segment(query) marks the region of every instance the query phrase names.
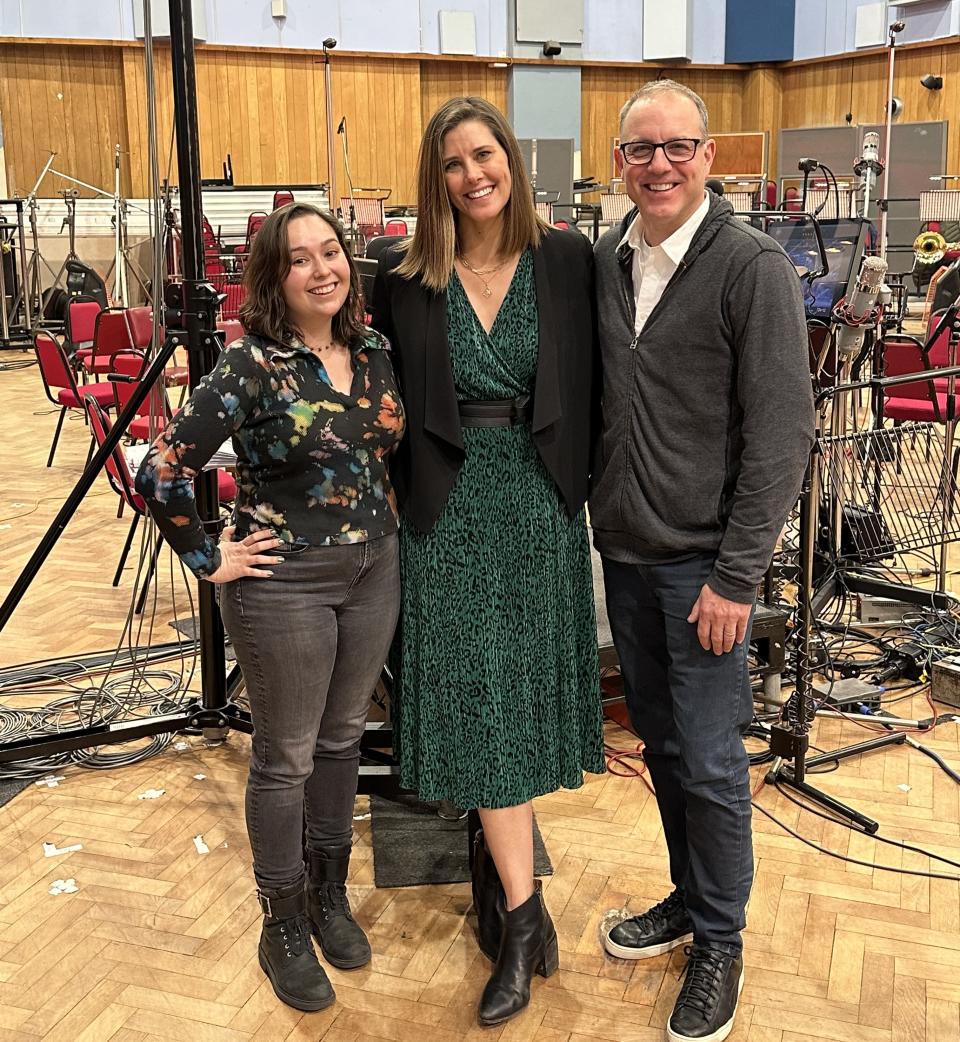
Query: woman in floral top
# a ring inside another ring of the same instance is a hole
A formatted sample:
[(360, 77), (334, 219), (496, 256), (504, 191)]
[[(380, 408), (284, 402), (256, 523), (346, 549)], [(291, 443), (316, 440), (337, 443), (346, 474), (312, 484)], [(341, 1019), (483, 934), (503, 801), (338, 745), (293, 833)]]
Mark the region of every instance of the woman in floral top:
[[(351, 915), (345, 887), (350, 851), (360, 745), (367, 707), (393, 635), (399, 604), (396, 502), (385, 464), (404, 431), (404, 419), (385, 338), (363, 326), (359, 278), (336, 219), (310, 206), (294, 203), (271, 213), (256, 236), (245, 276), (247, 295), (241, 314), (248, 335), (233, 343), (151, 448), (135, 482), (169, 544), (198, 577), (221, 585), (221, 613), (243, 671), (254, 725), (245, 813), (264, 920), (258, 959), (280, 999), (300, 1010), (320, 1010), (334, 1001), (334, 992), (310, 944), (313, 932), (327, 961), (343, 969), (369, 962), (369, 942)], [(228, 436), (238, 455), (235, 518), (218, 543), (204, 531), (194, 501), (193, 480)], [(306, 853), (300, 839), (306, 819)]]

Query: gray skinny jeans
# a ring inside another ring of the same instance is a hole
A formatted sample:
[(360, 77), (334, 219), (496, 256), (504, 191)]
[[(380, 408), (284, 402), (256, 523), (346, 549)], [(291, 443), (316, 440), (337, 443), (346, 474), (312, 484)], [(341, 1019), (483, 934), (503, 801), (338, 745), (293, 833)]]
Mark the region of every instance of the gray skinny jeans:
[(275, 551), (284, 558), (269, 579), (242, 578), (221, 587), (221, 613), (246, 681), (254, 728), (246, 800), (246, 818), (256, 881), (261, 890), (270, 891), (299, 882), (303, 876), (303, 822), (310, 849), (349, 846), (358, 773), (359, 749), (371, 696), (392, 640), (399, 609), (398, 539), (395, 533), (362, 543)]

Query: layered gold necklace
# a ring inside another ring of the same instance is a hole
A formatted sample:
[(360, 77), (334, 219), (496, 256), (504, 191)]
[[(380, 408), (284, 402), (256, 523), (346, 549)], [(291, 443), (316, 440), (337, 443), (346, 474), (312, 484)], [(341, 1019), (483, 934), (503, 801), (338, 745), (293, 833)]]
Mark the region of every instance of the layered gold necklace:
[(492, 291), (489, 284), (489, 280), (511, 262), (509, 258), (495, 266), (487, 269), (478, 269), (473, 267), (462, 255), (458, 254), (457, 258), (462, 265), (483, 283), (482, 296), (486, 298), (492, 297)]

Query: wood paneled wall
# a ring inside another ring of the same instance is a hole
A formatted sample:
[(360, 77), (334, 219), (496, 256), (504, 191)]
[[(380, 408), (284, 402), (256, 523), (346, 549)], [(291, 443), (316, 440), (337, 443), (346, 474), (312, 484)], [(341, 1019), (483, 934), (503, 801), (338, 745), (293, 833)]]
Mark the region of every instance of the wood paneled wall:
[[(50, 150), (58, 152), (56, 166), (74, 177), (113, 192), (114, 144), (122, 145), (122, 191), (133, 198), (148, 194), (149, 175), (144, 50), (134, 46), (90, 46), (52, 43), (45, 45), (0, 43), (0, 115), (3, 119), (9, 191), (24, 194), (30, 190)], [(202, 177), (220, 177), (226, 154), (230, 152), (237, 184), (312, 184), (328, 180), (323, 57), (319, 53), (199, 47), (195, 55)], [(505, 112), (507, 71), (474, 62), (437, 61), (379, 56), (364, 58), (332, 55), (333, 109), (337, 123), (345, 114), (350, 166), (354, 186), (391, 188), (391, 202), (414, 202), (416, 157), (423, 125), (438, 105), (452, 95), (484, 95)], [(169, 49), (159, 44), (154, 55), (160, 175), (177, 180), (175, 148), (172, 152), (172, 85)], [(335, 136), (338, 191), (348, 194), (342, 136)], [(51, 178), (42, 186), (41, 194), (53, 194), (63, 183)]]
[(506, 114), (507, 104), (508, 69), (491, 68), (487, 64), (442, 62), (422, 62), (421, 67), (421, 112), (422, 126), (426, 126), (435, 110), (447, 99), (458, 96), (479, 96), (485, 98)]
[[(788, 66), (779, 72), (782, 95), (781, 128), (843, 126), (846, 115), (851, 114), (853, 124), (884, 123), (889, 70), (887, 54), (871, 54), (841, 60)], [(960, 169), (960, 47), (953, 43), (906, 50), (897, 49), (894, 66), (894, 94), (902, 99), (905, 107), (900, 122), (947, 121), (955, 123), (948, 133), (947, 167), (950, 173)], [(940, 91), (929, 91), (919, 81), (928, 73), (943, 76), (944, 86)]]
[[(621, 107), (634, 91), (647, 82), (656, 78), (656, 68), (642, 66), (635, 69), (619, 67), (587, 67), (583, 68), (581, 76), (582, 105), (581, 124), (581, 171), (583, 176), (594, 176), (599, 183), (607, 183), (613, 174), (612, 159), (612, 139), (618, 135), (618, 118)], [(710, 114), (710, 128), (718, 132), (765, 129), (760, 127), (742, 125), (741, 91), (746, 73), (738, 69), (687, 70), (681, 69), (669, 70), (670, 76), (694, 90), (704, 99)]]
[[(113, 145), (123, 149), (122, 188), (129, 197), (147, 195), (148, 171), (143, 51), (139, 46), (1, 42), (0, 47), (0, 104), (5, 136), (8, 188), (22, 194), (30, 190), (50, 150), (58, 152), (56, 167), (80, 179), (113, 191)], [(231, 152), (237, 184), (316, 183), (327, 180), (323, 58), (320, 53), (200, 47), (196, 62), (202, 177), (218, 177), (226, 154)], [(332, 54), (334, 119), (345, 115), (354, 185), (392, 188), (391, 202), (415, 201), (414, 170), (422, 128), (441, 101), (456, 94), (480, 94), (506, 111), (509, 72), (478, 62), (386, 56), (360, 57)], [(849, 111), (855, 123), (882, 120), (886, 93), (887, 57), (882, 53), (779, 67), (666, 70), (705, 97), (714, 132), (770, 131), (770, 174), (775, 174), (777, 131), (782, 127), (841, 125)], [(584, 66), (582, 70), (582, 173), (607, 182), (612, 172), (610, 147), (622, 103), (638, 86), (657, 75), (655, 67)], [(960, 48), (954, 43), (897, 51), (896, 92), (905, 103), (904, 121), (949, 119), (960, 110)], [(161, 177), (166, 174), (170, 154), (172, 107), (169, 50), (161, 44), (155, 54)], [(960, 135), (948, 137), (948, 168), (960, 171)], [(929, 72), (944, 76), (944, 89), (933, 93), (921, 87), (919, 79)], [(341, 137), (335, 138), (339, 189), (347, 191)], [(64, 184), (50, 179), (41, 190), (50, 195)]]
[[(123, 77), (118, 50), (108, 46), (38, 46), (22, 44), (0, 44), (0, 114), (3, 124), (8, 193), (28, 194), (52, 151), (57, 153), (53, 166), (72, 176), (113, 193), (114, 179), (114, 148), (117, 143), (125, 153), (128, 149)], [(49, 176), (40, 192), (50, 194), (71, 186), (66, 182)]]

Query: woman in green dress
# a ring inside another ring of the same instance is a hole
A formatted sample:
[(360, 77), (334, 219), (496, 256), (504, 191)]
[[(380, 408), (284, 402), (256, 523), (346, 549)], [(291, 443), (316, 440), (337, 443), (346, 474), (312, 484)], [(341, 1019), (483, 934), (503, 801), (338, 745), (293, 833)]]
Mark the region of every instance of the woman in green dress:
[(474, 895), (482, 949), (497, 962), (479, 1005), (482, 1023), (501, 1023), (527, 1006), (532, 973), (551, 974), (559, 964), (556, 934), (533, 875), (532, 798), (582, 784), (584, 771), (604, 770), (591, 564), (584, 512), (597, 388), (591, 245), (580, 233), (554, 230), (537, 218), (516, 139), (501, 112), (481, 98), (454, 98), (434, 113), (423, 136), (418, 163), (418, 221), (413, 238), (382, 255), (374, 292), (372, 324), (390, 340), (407, 411), (407, 435), (390, 470), (401, 507), (402, 608), (396, 651), (396, 729), (402, 783), (426, 799), (444, 799), (478, 810), (482, 825), (474, 860)]

